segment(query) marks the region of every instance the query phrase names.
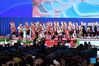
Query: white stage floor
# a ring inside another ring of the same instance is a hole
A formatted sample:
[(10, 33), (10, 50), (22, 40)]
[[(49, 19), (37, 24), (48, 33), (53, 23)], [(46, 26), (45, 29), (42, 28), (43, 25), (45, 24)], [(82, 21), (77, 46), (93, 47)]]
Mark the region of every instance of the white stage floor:
[(90, 42), (92, 46), (93, 45), (94, 45), (98, 47), (99, 47), (99, 39), (93, 38), (87, 38), (85, 39), (80, 39), (79, 45), (80, 44), (84, 44), (85, 40), (87, 43)]

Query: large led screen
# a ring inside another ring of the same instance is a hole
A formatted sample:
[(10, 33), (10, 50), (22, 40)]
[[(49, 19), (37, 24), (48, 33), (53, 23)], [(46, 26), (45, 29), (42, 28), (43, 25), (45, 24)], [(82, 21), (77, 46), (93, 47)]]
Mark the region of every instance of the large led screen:
[(85, 17), (90, 18), (98, 18), (99, 16), (99, 0), (33, 0), (33, 5), (32, 9), (33, 7), (32, 13), (32, 17), (51, 17), (51, 18), (55, 17), (56, 19), (56, 17), (63, 18), (87, 18)]
[(99, 18), (99, 0), (1, 0), (0, 3), (0, 17), (43, 17), (54, 18), (58, 18), (56, 17), (61, 18)]

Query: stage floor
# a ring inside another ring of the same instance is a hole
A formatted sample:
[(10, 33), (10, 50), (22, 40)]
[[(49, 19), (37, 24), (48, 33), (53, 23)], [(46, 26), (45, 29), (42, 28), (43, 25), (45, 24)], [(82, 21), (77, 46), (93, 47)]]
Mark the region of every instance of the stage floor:
[[(80, 44), (84, 44), (84, 42), (88, 42), (86, 43), (90, 42), (92, 46), (93, 45), (97, 47), (99, 47), (99, 39), (95, 38), (80, 38), (79, 43)], [(57, 45), (58, 40), (53, 40), (55, 41), (51, 40), (49, 40), (44, 43), (49, 47), (55, 45)], [(10, 42), (8, 42), (4, 41), (0, 42), (0, 45), (3, 45), (8, 43), (12, 43), (12, 45), (17, 42), (18, 38), (13, 39), (15, 40), (10, 40)], [(22, 45), (24, 45), (23, 42)], [(3, 38), (5, 37), (0, 37)], [(65, 40), (66, 40), (66, 39), (65, 38)], [(32, 43), (31, 42), (31, 44), (32, 44)]]
[(95, 38), (87, 38), (85, 39), (80, 39), (79, 44), (83, 44), (84, 42), (88, 42), (86, 43), (90, 42), (92, 46), (93, 45), (94, 45), (98, 47), (99, 47), (99, 39)]

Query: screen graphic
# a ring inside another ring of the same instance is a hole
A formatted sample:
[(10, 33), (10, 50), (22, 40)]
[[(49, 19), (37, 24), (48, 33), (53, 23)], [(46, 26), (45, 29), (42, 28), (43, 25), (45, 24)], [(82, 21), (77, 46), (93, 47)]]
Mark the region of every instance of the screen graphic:
[(54, 18), (52, 17), (67, 18), (87, 18), (85, 17), (90, 18), (99, 18), (99, 0), (33, 0), (33, 4), (32, 17), (47, 17)]

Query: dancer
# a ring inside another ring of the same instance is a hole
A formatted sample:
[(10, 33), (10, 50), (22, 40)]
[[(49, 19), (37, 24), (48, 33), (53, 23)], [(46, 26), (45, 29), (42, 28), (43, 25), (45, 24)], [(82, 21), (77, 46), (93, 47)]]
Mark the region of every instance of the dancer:
[(21, 37), (23, 37), (23, 28), (22, 23), (20, 23), (17, 29), (18, 29), (18, 35)]
[(24, 28), (26, 29), (26, 35), (29, 35), (30, 34), (30, 30), (29, 27), (28, 22), (25, 22)]
[(11, 35), (15, 35), (16, 37), (16, 29), (15, 24), (12, 20), (10, 23)]

